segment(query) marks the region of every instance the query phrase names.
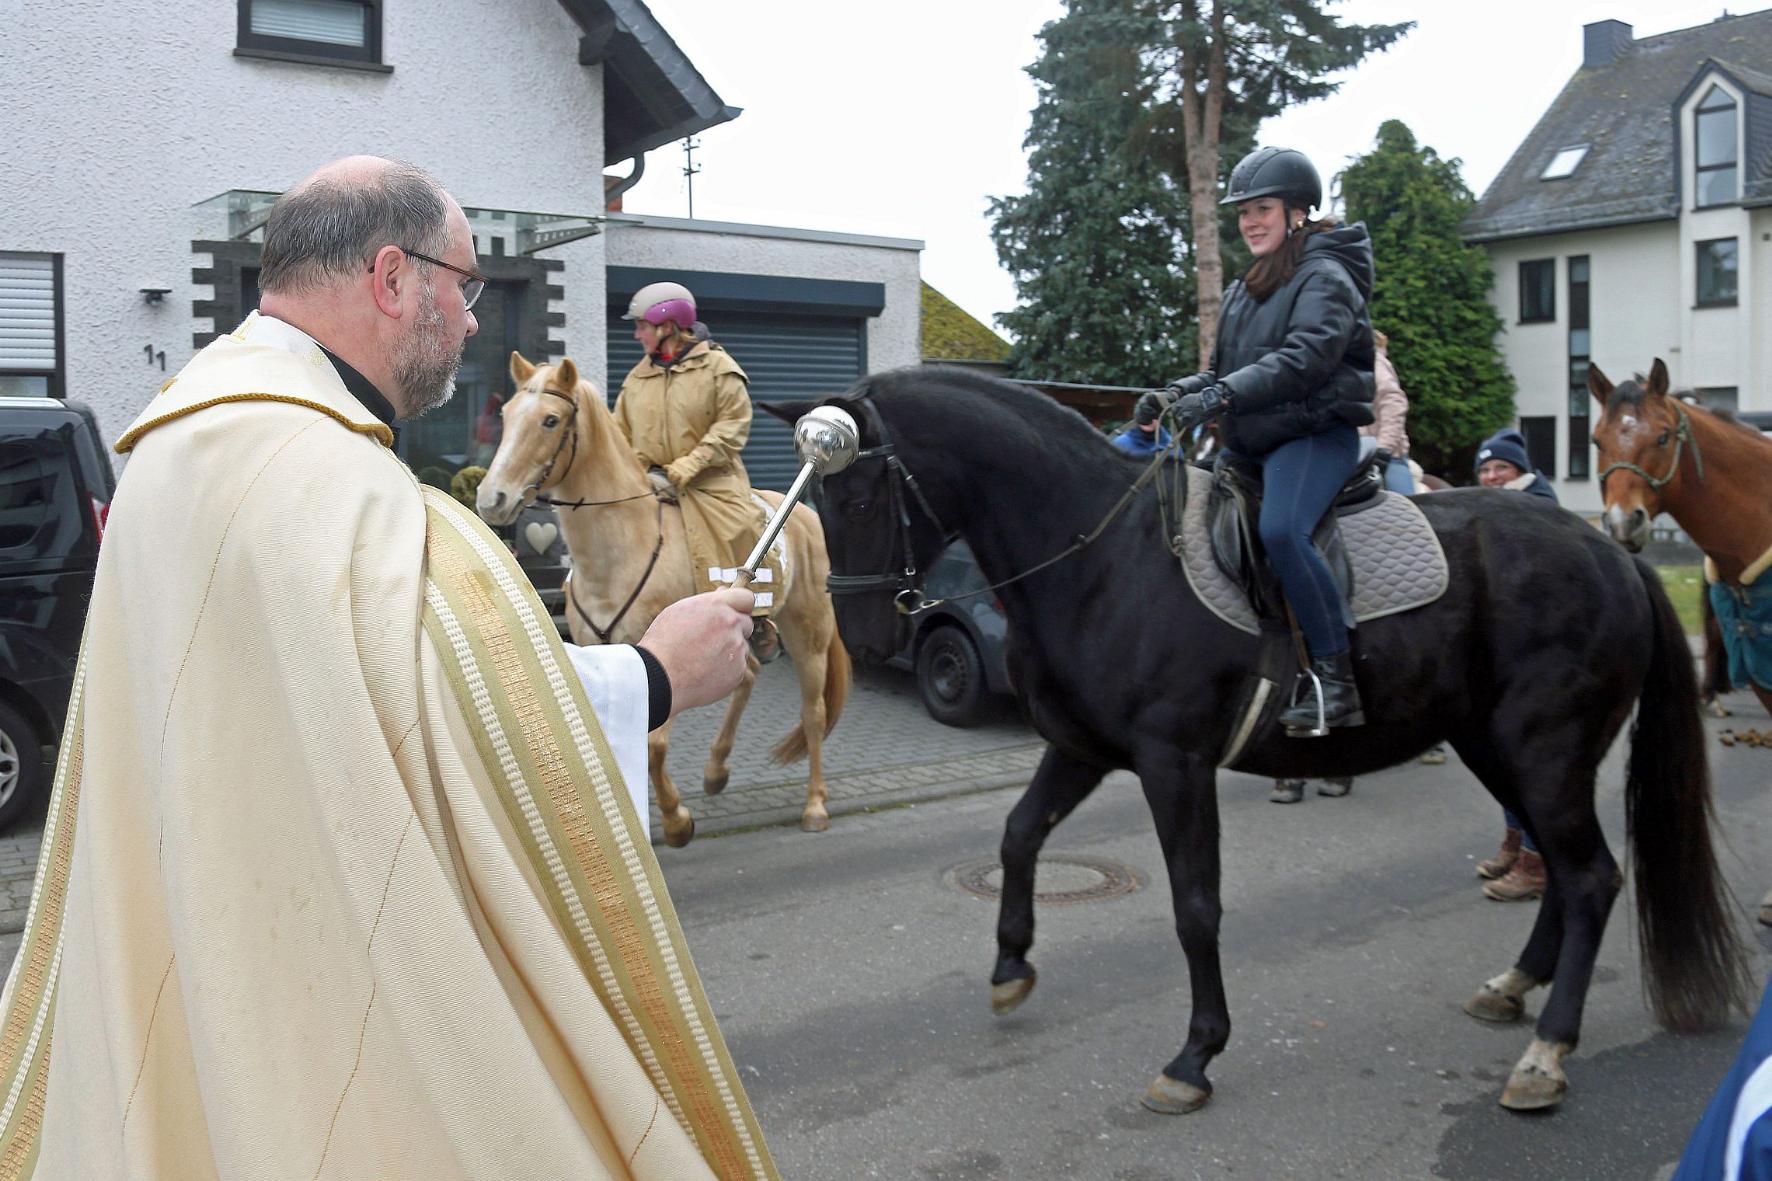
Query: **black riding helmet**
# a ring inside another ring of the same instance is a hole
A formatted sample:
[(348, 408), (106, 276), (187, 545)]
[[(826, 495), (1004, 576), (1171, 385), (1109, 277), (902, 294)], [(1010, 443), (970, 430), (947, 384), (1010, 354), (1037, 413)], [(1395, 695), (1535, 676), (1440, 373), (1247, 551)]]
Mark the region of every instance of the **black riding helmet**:
[(1322, 182), (1316, 169), (1302, 152), (1288, 148), (1264, 147), (1246, 155), (1232, 170), (1225, 197), (1218, 204), (1236, 204), (1264, 196), (1281, 196), (1290, 205), (1308, 210), (1321, 206), (1323, 198)]

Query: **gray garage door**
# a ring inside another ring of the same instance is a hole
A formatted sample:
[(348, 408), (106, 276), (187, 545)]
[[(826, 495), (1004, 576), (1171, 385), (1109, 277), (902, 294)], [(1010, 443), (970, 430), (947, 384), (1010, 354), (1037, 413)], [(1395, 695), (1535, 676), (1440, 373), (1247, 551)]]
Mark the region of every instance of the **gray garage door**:
[[(729, 350), (748, 374), (753, 402), (815, 399), (842, 392), (865, 372), (864, 321), (859, 318), (817, 317), (749, 312), (717, 312), (706, 315), (713, 338)], [(785, 491), (798, 469), (792, 449), (791, 427), (759, 410), (754, 416), (751, 434), (743, 459), (754, 486)], [(610, 321), (608, 344), (610, 401), (629, 371), (642, 357), (640, 346), (632, 337), (632, 323), (614, 316)]]

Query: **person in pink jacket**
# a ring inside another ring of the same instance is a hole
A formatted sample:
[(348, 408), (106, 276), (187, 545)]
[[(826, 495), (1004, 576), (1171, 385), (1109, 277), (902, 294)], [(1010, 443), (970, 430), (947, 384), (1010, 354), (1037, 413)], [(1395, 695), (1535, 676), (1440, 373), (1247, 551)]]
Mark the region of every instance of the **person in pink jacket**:
[(1406, 427), (1408, 400), (1387, 353), (1388, 339), (1382, 331), (1375, 331), (1376, 347), (1374, 374), (1376, 390), (1373, 405), (1374, 423), (1359, 428), (1360, 434), (1376, 438), (1380, 447), (1388, 451), (1391, 458), (1384, 476), (1385, 487), (1408, 496), (1417, 491), (1408, 463), (1409, 445)]

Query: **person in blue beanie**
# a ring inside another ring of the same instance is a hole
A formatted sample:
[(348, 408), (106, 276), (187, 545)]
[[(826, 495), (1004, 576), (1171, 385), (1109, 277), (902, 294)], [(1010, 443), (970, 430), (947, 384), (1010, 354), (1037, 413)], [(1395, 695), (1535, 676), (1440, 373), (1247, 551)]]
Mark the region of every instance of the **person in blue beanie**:
[[(1478, 863), (1477, 874), (1487, 880), (1482, 892), (1489, 900), (1504, 902), (1527, 901), (1541, 897), (1548, 882), (1537, 846), (1517, 816), (1504, 807), (1504, 840), (1497, 854)], [(1531, 464), (1522, 433), (1511, 428), (1496, 433), (1480, 443), (1474, 459), (1475, 474), (1482, 486), (1520, 491), (1559, 502), (1548, 478)]]
[(1479, 483), (1486, 487), (1502, 487), (1526, 492), (1558, 503), (1558, 498), (1548, 478), (1533, 466), (1526, 449), (1525, 439), (1517, 429), (1508, 428), (1492, 435), (1480, 444), (1475, 457), (1475, 469)]
[(1768, 985), (1757, 1013), (1747, 1033), (1742, 1050), (1702, 1116), (1680, 1160), (1672, 1181), (1772, 1181), (1772, 984)]
[(1113, 446), (1127, 455), (1137, 458), (1150, 459), (1170, 445), (1171, 438), (1168, 431), (1157, 422), (1139, 423), (1136, 419), (1126, 424), (1125, 428), (1110, 439)]

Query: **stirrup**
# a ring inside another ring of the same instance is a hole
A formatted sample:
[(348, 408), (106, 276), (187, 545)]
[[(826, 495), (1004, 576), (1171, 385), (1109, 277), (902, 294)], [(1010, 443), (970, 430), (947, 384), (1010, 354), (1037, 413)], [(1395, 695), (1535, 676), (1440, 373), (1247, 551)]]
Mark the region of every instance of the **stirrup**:
[[(1322, 683), (1314, 669), (1307, 667), (1304, 671), (1315, 691), (1316, 717), (1314, 726), (1298, 726), (1290, 723), (1285, 726), (1285, 732), (1288, 737), (1299, 738), (1312, 738), (1328, 736), (1330, 729), (1326, 717), (1326, 701)], [(1299, 704), (1296, 687), (1304, 682), (1296, 682), (1292, 703), (1289, 709), (1296, 709)]]
[(781, 642), (779, 630), (769, 617), (756, 617), (753, 621), (753, 630), (749, 638), (750, 651), (759, 664), (768, 664), (779, 656), (781, 651)]

